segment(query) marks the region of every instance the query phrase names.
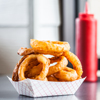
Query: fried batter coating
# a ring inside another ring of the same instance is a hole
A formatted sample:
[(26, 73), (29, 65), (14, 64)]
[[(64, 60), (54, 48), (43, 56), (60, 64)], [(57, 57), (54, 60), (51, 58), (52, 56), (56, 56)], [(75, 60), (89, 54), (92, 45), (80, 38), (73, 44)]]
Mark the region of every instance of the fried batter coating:
[[(70, 46), (68, 42), (54, 41), (40, 41), (35, 39), (31, 39), (30, 42), (30, 44), (32, 48), (25, 48), (21, 47), (18, 51), (18, 55), (23, 56), (20, 60), (15, 67), (14, 72), (13, 70), (12, 80), (15, 81), (19, 81), (23, 80), (27, 78), (39, 80), (46, 81), (57, 81), (55, 82), (62, 81), (73, 81), (81, 78), (82, 72), (83, 74), (82, 66), (80, 61), (76, 55), (69, 51), (70, 50)], [(68, 67), (66, 67), (68, 63), (68, 59), (72, 64), (73, 66), (73, 69)], [(47, 55), (52, 55), (55, 56), (51, 58), (47, 58), (42, 54)], [(56, 62), (57, 64), (50, 66), (50, 64), (54, 63)]]
[(16, 65), (13, 71), (12, 78), (13, 81), (18, 81), (19, 80), (18, 71), (20, 65), (24, 60), (27, 56), (23, 56), (25, 57), (22, 57)]
[[(49, 70), (47, 76), (49, 76), (55, 73), (57, 73), (59, 71), (65, 68), (68, 63), (67, 59), (64, 56), (61, 56), (56, 59), (56, 57), (51, 58), (51, 61), (50, 62), (54, 62), (56, 60), (57, 61), (57, 64), (53, 66), (49, 67)], [(53, 58), (54, 61), (52, 61)], [(55, 60), (54, 59), (55, 59)], [(58, 60), (58, 61), (57, 60)]]
[(78, 74), (78, 78), (76, 79), (80, 79), (83, 72), (81, 63), (77, 56), (71, 52), (69, 51), (67, 51), (63, 53), (63, 57), (64, 55), (69, 61), (70, 62), (72, 63), (74, 70), (76, 70), (77, 74)]
[(55, 77), (59, 79), (59, 81), (75, 81), (76, 80), (78, 76), (75, 70), (71, 68), (67, 67), (64, 68), (64, 69), (54, 74)]
[(47, 77), (48, 81), (53, 81), (58, 82), (58, 80), (52, 75)]
[(31, 39), (30, 44), (31, 46), (34, 50), (34, 52), (37, 52), (41, 54), (48, 54), (56, 56), (58, 56), (63, 55), (61, 54), (65, 51), (69, 51), (70, 50), (70, 46), (68, 42), (54, 41), (41, 41), (33, 39)]
[(44, 80), (48, 72), (50, 62), (49, 59), (48, 59), (42, 55), (40, 54), (37, 55), (33, 54), (32, 55), (28, 55), (28, 56), (21, 64), (18, 71), (19, 79), (19, 80), (23, 80), (27, 78), (25, 76), (25, 72), (26, 72), (28, 68), (27, 67), (30, 63), (31, 62), (35, 60), (33, 59), (37, 59), (38, 61), (42, 66), (42, 70), (39, 75), (35, 77), (35, 79), (40, 80)]

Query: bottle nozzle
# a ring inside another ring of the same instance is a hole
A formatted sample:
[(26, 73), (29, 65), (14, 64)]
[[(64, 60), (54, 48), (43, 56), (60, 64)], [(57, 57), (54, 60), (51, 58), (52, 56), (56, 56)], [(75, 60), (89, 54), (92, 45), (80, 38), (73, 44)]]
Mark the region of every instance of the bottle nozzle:
[(88, 2), (86, 2), (85, 5), (84, 13), (79, 13), (79, 18), (93, 18), (94, 16), (94, 14), (90, 14), (89, 11), (88, 6)]
[(85, 5), (85, 13), (88, 14), (88, 2), (86, 2)]

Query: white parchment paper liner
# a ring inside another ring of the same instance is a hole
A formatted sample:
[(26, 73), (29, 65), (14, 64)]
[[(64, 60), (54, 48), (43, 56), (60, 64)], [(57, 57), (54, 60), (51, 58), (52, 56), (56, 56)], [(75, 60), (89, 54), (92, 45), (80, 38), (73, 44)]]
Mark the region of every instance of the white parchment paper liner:
[(38, 97), (49, 96), (60, 95), (64, 95), (75, 94), (75, 93), (78, 89), (85, 79), (85, 78), (80, 79), (75, 81), (69, 82), (54, 82), (42, 81), (30, 79), (28, 79), (21, 81), (17, 82), (13, 81), (12, 80), (9, 76), (8, 78), (18, 93), (18, 94), (23, 95), (29, 96), (32, 97)]

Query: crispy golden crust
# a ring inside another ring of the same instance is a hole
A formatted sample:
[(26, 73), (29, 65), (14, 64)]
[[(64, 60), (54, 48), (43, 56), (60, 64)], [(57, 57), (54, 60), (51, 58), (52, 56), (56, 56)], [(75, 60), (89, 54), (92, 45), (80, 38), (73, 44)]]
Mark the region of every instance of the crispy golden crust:
[(42, 66), (43, 68), (42, 64), (38, 64), (37, 66), (34, 66), (28, 70), (25, 77), (28, 78), (34, 78), (38, 75), (39, 75), (42, 70)]
[[(19, 79), (22, 80), (26, 79), (25, 74), (25, 72), (29, 70), (30, 66), (29, 65), (30, 63), (31, 62), (35, 61), (33, 60), (36, 59), (37, 59), (40, 64), (41, 64), (42, 68), (42, 70), (39, 75), (35, 77), (35, 79), (40, 80), (44, 80), (48, 72), (50, 61), (49, 63), (49, 59), (48, 59), (42, 55), (38, 54), (39, 55), (30, 54), (32, 55), (28, 55), (28, 56), (21, 64), (18, 71)], [(27, 67), (29, 66), (29, 68)], [(33, 67), (34, 67), (34, 66), (33, 65)], [(34, 77), (33, 76), (33, 78), (34, 78)]]
[(17, 54), (21, 56), (23, 56), (33, 54), (43, 54), (48, 55), (48, 54), (56, 56), (59, 56), (63, 54), (63, 52), (55, 53), (57, 52), (45, 52), (42, 50), (35, 50), (32, 48), (25, 48), (21, 47), (18, 51)]
[(34, 52), (37, 52), (41, 54), (48, 54), (56, 56), (58, 56), (63, 55), (61, 54), (65, 51), (69, 51), (70, 50), (70, 46), (68, 42), (54, 41), (40, 41), (33, 39), (31, 39), (30, 44), (31, 46), (34, 50)]
[(58, 82), (57, 78), (56, 78), (52, 75), (47, 77), (48, 81), (53, 81)]
[[(57, 64), (53, 66), (49, 67), (48, 76), (49, 76), (65, 68), (68, 63), (67, 59), (63, 56), (59, 57), (55, 57), (49, 58), (50, 62), (50, 64), (56, 62), (57, 62)], [(27, 78), (31, 78), (33, 76), (35, 79), (35, 76), (39, 75), (42, 69), (42, 65), (39, 64), (38, 66), (34, 66), (34, 67), (29, 69), (28, 71)]]
[(47, 77), (42, 81), (48, 81)]
[(54, 74), (55, 77), (59, 79), (59, 81), (75, 81), (76, 80), (78, 76), (75, 70), (71, 68), (67, 67), (64, 68), (64, 69)]
[[(39, 80), (48, 81), (73, 81), (77, 79), (80, 79), (83, 72), (82, 70), (82, 66), (80, 61), (79, 60), (76, 55), (75, 55), (68, 50), (70, 50), (70, 46), (68, 42), (54, 41), (40, 41), (33, 39), (31, 39), (30, 44), (32, 48), (23, 48), (23, 47), (19, 49), (17, 53), (21, 56), (23, 56), (20, 61), (19, 61), (15, 67), (14, 72), (13, 70), (12, 80), (15, 81), (19, 81), (23, 80), (27, 78)], [(73, 69), (66, 67), (68, 63), (67, 59), (72, 63), (73, 67)], [(53, 57), (48, 59), (41, 54), (51, 55), (55, 56)], [(58, 63), (50, 67), (50, 64), (54, 63), (56, 62)]]
[(78, 75), (78, 78), (79, 80), (83, 72), (81, 63), (77, 56), (71, 52), (69, 51), (67, 51), (63, 53), (63, 57), (64, 55), (69, 61), (70, 62), (72, 63), (74, 70), (76, 70), (76, 71)]
[[(21, 56), (29, 55), (30, 54), (34, 54), (34, 49), (30, 48), (25, 48), (21, 47), (18, 51), (17, 54)], [(37, 54), (38, 54), (38, 53), (37, 52)]]
[[(44, 78), (46, 79), (41, 79), (41, 81), (48, 81), (47, 77)], [(32, 79), (36, 79), (33, 77), (29, 78)]]
[[(54, 61), (57, 61), (57, 64), (53, 66), (49, 67), (49, 71), (47, 76), (53, 75), (52, 74), (57, 73), (59, 71), (65, 68), (68, 63), (67, 59), (63, 56), (58, 57), (57, 59), (53, 57), (53, 58), (52, 57), (50, 62), (54, 62)], [(53, 59), (54, 61), (52, 61)], [(57, 60), (58, 60), (58, 61)]]
[(19, 80), (18, 71), (20, 65), (24, 60), (27, 56), (23, 56), (25, 57), (22, 57), (18, 63), (16, 65), (13, 71), (12, 78), (13, 81), (18, 81)]
[(59, 57), (55, 56), (50, 58), (49, 57), (50, 63), (51, 64), (57, 62), (59, 62), (61, 59), (60, 55)]

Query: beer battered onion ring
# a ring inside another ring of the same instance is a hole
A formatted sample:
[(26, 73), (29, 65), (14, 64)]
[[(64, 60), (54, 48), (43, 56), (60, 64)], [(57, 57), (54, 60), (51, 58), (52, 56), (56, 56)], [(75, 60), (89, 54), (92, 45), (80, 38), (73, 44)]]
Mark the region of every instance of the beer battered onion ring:
[[(13, 81), (19, 81), (19, 78), (18, 71), (21, 64), (28, 56), (28, 55), (24, 56), (23, 56), (16, 65), (13, 71), (12, 78)], [(34, 61), (30, 62), (29, 66), (27, 66), (28, 68), (26, 69), (30, 69), (34, 66), (37, 66), (39, 63), (35, 58)], [(35, 68), (34, 67), (34, 69), (35, 69)], [(25, 73), (26, 73), (26, 72), (25, 71)], [(27, 75), (26, 76), (27, 78)]]
[(34, 53), (44, 54), (48, 54), (56, 56), (58, 56), (62, 55), (64, 51), (69, 51), (70, 50), (70, 46), (68, 42), (54, 41), (40, 41), (33, 39), (31, 39), (30, 44), (34, 51)]
[(78, 74), (78, 78), (76, 79), (80, 79), (83, 72), (81, 63), (77, 56), (72, 53), (73, 52), (67, 51), (63, 53), (63, 57), (64, 55), (69, 61), (70, 62), (72, 63), (74, 70), (76, 70), (77, 74)]
[[(50, 62), (51, 65), (52, 63), (56, 62), (58, 63), (54, 65), (49, 67), (49, 70), (47, 76), (49, 76), (60, 71), (61, 70), (65, 68), (68, 63), (67, 59), (63, 56), (59, 56), (61, 57), (55, 57), (49, 58)], [(28, 76), (29, 74), (28, 78), (29, 77), (36, 75), (38, 73), (39, 74), (42, 68), (40, 67), (42, 66), (35, 66), (31, 69), (30, 70)]]
[(50, 76), (48, 76), (47, 79), (49, 81), (53, 81), (58, 82), (58, 80), (52, 75)]
[(55, 73), (56, 73), (61, 70), (65, 68), (68, 63), (67, 59), (63, 56), (59, 56), (61, 57), (54, 57), (50, 58), (50, 63), (53, 63), (57, 61), (57, 64), (53, 66), (49, 67), (49, 70), (47, 76), (49, 76)]
[(59, 81), (75, 81), (76, 80), (78, 76), (75, 70), (71, 68), (67, 67), (64, 68), (64, 69), (54, 74), (55, 77), (59, 79)]
[(32, 60), (37, 59), (38, 61), (42, 66), (42, 70), (39, 75), (34, 78), (35, 79), (40, 80), (44, 80), (45, 79), (48, 72), (50, 62), (49, 59), (48, 59), (42, 55), (38, 54), (39, 55), (35, 55), (31, 54), (33, 55), (28, 55), (28, 56), (21, 64), (18, 71), (19, 79), (19, 80), (23, 80), (26, 79), (25, 75), (25, 71), (27, 71), (27, 67), (30, 63)]
[(25, 57), (22, 57), (18, 63), (16, 65), (13, 71), (12, 78), (13, 81), (18, 81), (19, 80), (18, 71), (20, 65), (27, 56), (23, 56)]
[[(25, 79), (28, 78), (39, 80), (47, 81), (73, 81), (81, 78), (82, 72), (83, 74), (82, 67), (81, 63), (77, 56), (73, 54), (73, 53), (68, 50), (70, 50), (70, 46), (68, 42), (54, 41), (40, 41), (33, 39), (31, 39), (30, 44), (32, 48), (23, 48), (23, 47), (19, 49), (17, 53), (21, 56), (23, 56), (20, 61), (19, 61), (15, 67), (14, 72), (13, 70), (12, 80), (15, 81), (20, 81)], [(68, 63), (68, 60), (72, 63), (73, 67), (73, 69), (68, 67), (66, 67)], [(47, 58), (41, 54), (51, 55), (55, 56), (51, 58)], [(56, 62), (58, 63), (50, 67), (50, 64), (54, 63)]]
[(31, 68), (27, 71), (26, 78), (32, 78), (38, 75), (39, 75), (42, 70), (42, 66), (43, 68), (42, 64), (40, 64)]

